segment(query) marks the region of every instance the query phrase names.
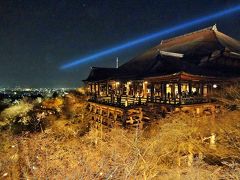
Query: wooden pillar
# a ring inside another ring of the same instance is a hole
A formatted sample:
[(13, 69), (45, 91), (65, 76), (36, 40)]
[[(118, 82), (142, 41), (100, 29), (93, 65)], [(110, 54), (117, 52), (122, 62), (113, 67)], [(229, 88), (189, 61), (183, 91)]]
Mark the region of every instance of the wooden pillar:
[(114, 93), (111, 92), (111, 103), (114, 104)]
[(97, 92), (96, 87), (96, 83), (94, 83), (94, 93), (96, 96)]
[(174, 104), (176, 99), (175, 98), (175, 85), (173, 82), (170, 86), (171, 88), (171, 92), (169, 100), (169, 103), (171, 103), (171, 101), (174, 97)]
[(133, 87), (133, 96), (137, 95), (136, 94), (136, 85), (134, 81), (132, 82), (133, 84), (132, 83)]
[(203, 96), (204, 86), (203, 82), (200, 82), (200, 96)]
[(92, 87), (92, 83), (90, 83), (90, 92), (92, 95), (93, 88)]
[(161, 82), (160, 85), (160, 98), (163, 98), (163, 86)]
[(114, 94), (113, 92), (114, 96), (117, 95), (117, 84), (116, 86), (117, 82), (115, 81), (113, 85), (113, 88), (114, 92), (113, 90)]
[(130, 84), (132, 83), (128, 82), (126, 84), (126, 95), (129, 96), (130, 92)]
[(106, 96), (108, 96), (109, 92), (109, 85), (107, 80), (106, 85)]
[(175, 94), (176, 96), (175, 91), (175, 83), (172, 83), (171, 87), (171, 91), (172, 97), (176, 98), (175, 97)]
[(122, 94), (122, 87), (123, 83), (121, 81), (121, 84), (119, 80), (118, 90), (119, 94), (117, 95), (121, 96)]
[(138, 99), (138, 105), (141, 105), (141, 96), (139, 96)]
[(190, 81), (188, 85), (189, 85), (189, 95), (192, 95), (192, 82)]
[(196, 91), (197, 95), (200, 95), (200, 83), (196, 85)]
[[(161, 82), (160, 87), (160, 92), (161, 94), (160, 99), (164, 99), (163, 85)], [(161, 103), (161, 100), (160, 101)]]
[(97, 90), (98, 88), (97, 94), (100, 95), (100, 83), (98, 83), (98, 87)]
[(151, 88), (150, 89), (151, 93), (150, 91), (151, 95), (151, 102), (154, 102), (154, 85), (155, 84), (151, 83)]
[(124, 83), (120, 83), (120, 96), (124, 95), (124, 85), (125, 87)]
[(166, 88), (166, 83), (165, 82), (161, 84), (162, 88), (162, 99), (163, 97), (165, 104), (167, 99)]
[(115, 95), (119, 95), (120, 94), (119, 89), (120, 82), (119, 84), (119, 82), (115, 82)]
[(179, 100), (179, 104), (181, 104), (182, 96), (182, 87), (180, 81), (178, 84), (178, 88)]
[[(144, 84), (144, 82), (140, 83), (138, 85), (139, 89), (140, 87), (139, 92), (139, 96), (144, 96), (143, 88)], [(143, 85), (140, 85), (141, 84)]]
[(212, 93), (212, 84), (208, 84), (207, 87), (207, 96), (211, 95)]
[(147, 87), (148, 83), (149, 82), (145, 81), (143, 83), (143, 97), (147, 97)]
[(160, 87), (160, 95), (161, 93), (160, 98), (163, 99), (164, 98), (163, 91), (163, 84), (161, 82)]

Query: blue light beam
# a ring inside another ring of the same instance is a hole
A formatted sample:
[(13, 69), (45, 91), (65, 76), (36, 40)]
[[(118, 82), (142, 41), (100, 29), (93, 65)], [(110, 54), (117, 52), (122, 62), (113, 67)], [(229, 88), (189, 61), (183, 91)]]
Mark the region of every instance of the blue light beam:
[(109, 49), (106, 49), (102, 51), (82, 58), (65, 64), (61, 66), (60, 65), (60, 69), (66, 69), (88, 62), (93, 61), (99, 58), (113, 53), (130, 47), (139, 44), (168, 34), (199, 24), (227, 15), (240, 11), (240, 5), (238, 5), (231, 8), (220, 11), (217, 12), (206, 16), (194, 19), (190, 21), (185, 22), (172, 27), (161, 30), (161, 31), (146, 35), (137, 39), (115, 46)]

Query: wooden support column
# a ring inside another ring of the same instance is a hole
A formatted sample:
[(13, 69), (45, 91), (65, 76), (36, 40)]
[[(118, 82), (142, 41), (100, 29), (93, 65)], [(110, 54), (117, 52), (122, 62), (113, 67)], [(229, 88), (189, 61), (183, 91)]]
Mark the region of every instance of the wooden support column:
[(98, 83), (98, 87), (97, 90), (98, 88), (97, 94), (100, 95), (100, 83)]
[(124, 95), (124, 83), (121, 82), (120, 85), (120, 96)]
[(90, 84), (90, 93), (92, 94), (93, 89), (92, 84), (91, 82)]
[(190, 82), (188, 83), (189, 89), (189, 95), (192, 95), (192, 82)]
[(143, 83), (138, 83), (137, 90), (138, 88), (138, 92), (139, 94), (137, 95), (142, 96), (143, 96)]
[(182, 96), (182, 87), (180, 81), (178, 84), (178, 88), (179, 100), (179, 104), (181, 104)]
[(172, 83), (171, 86), (171, 96), (174, 97), (175, 97), (175, 83)]
[(133, 96), (137, 95), (136, 94), (136, 85), (134, 81), (132, 82), (133, 88)]
[(174, 104), (176, 104), (176, 100), (175, 87), (175, 83), (172, 83), (171, 88), (171, 95), (172, 97), (170, 98), (174, 98)]
[(146, 99), (147, 95), (147, 88), (148, 82), (147, 81), (143, 81), (143, 97), (145, 97)]
[(203, 82), (200, 82), (200, 96), (203, 96), (204, 86)]
[(106, 85), (106, 91), (105, 89), (106, 93), (106, 96), (108, 96), (109, 92), (109, 85), (107, 80)]
[(130, 84), (132, 83), (128, 82), (126, 84), (126, 95), (129, 96), (130, 92)]
[[(160, 94), (160, 97), (163, 98), (163, 90), (162, 83), (160, 83), (160, 92), (159, 90)], [(159, 95), (159, 94), (158, 93), (158, 95)]]
[(199, 96), (200, 94), (200, 84), (198, 84), (196, 88), (196, 92)]
[(207, 96), (211, 95), (212, 93), (212, 84), (208, 84), (207, 87)]
[(111, 102), (113, 105), (114, 101), (114, 93), (111, 92)]
[(166, 83), (165, 82), (161, 84), (162, 90), (162, 99), (163, 97), (165, 104), (167, 99), (166, 88)]
[(160, 87), (160, 97), (162, 100), (164, 96), (163, 93), (163, 84), (161, 82)]
[(97, 92), (96, 87), (96, 83), (94, 83), (94, 93), (96, 96)]
[(150, 91), (151, 95), (151, 102), (154, 102), (154, 83), (151, 83), (150, 87), (151, 85), (150, 89), (151, 93)]
[(114, 86), (114, 95), (117, 95), (118, 93), (118, 84), (117, 86), (118, 82), (115, 81)]

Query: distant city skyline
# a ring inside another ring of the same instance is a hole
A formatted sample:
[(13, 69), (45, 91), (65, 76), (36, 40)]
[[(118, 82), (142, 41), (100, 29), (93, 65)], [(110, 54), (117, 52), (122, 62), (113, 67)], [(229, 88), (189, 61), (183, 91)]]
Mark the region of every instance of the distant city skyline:
[[(40, 0), (31, 1), (23, 0), (9, 1), (0, 1), (0, 17), (1, 21), (0, 36), (0, 51), (1, 55), (0, 76), (0, 87), (14, 87), (18, 86), (23, 87), (47, 87), (51, 88), (56, 87), (78, 87), (82, 85), (81, 80), (85, 79), (89, 72), (91, 66), (96, 66), (115, 67), (117, 56), (120, 65), (137, 55), (142, 53), (149, 48), (161, 42), (161, 38), (150, 41), (130, 49), (118, 52), (103, 58), (99, 61), (87, 63), (75, 68), (63, 71), (59, 70), (59, 66), (67, 62), (83, 56), (115, 45), (157, 30), (177, 24), (185, 20), (201, 16), (239, 4), (239, 1), (233, 0), (198, 0), (194, 1), (184, 0), (167, 0), (157, 1), (152, 0), (112, 1), (108, 0), (102, 1), (93, 0), (89, 1), (84, 0), (78, 1), (54, 0), (50, 1)], [(193, 31), (210, 26), (216, 23), (219, 30), (236, 39), (240, 40), (240, 12), (235, 14), (215, 20), (169, 35), (165, 39), (175, 36)]]

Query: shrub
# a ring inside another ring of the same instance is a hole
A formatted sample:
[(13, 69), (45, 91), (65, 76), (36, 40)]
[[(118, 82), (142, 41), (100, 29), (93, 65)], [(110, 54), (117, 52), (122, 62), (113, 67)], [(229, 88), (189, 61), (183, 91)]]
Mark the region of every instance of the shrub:
[(21, 101), (17, 104), (15, 104), (4, 110), (0, 115), (1, 122), (0, 125), (1, 125), (6, 128), (7, 126), (11, 129), (13, 133), (17, 134), (22, 132), (23, 131), (38, 131), (43, 130), (43, 128), (47, 125), (47, 121), (45, 121), (44, 116), (39, 118), (38, 113), (34, 108), (35, 104), (34, 102), (30, 103), (25, 101)]

